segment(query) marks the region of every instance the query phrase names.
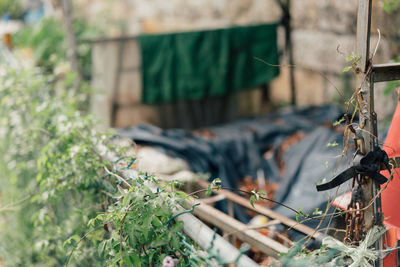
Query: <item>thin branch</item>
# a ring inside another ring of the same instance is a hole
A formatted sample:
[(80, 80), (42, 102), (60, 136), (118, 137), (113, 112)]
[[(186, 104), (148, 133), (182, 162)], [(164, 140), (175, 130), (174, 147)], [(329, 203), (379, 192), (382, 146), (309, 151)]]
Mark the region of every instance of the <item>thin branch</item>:
[[(332, 85), (335, 89), (342, 99), (344, 102), (345, 100), (345, 98), (343, 92), (341, 92), (339, 88), (325, 75), (321, 72), (317, 70), (313, 69), (303, 66), (300, 67), (302, 68), (317, 73)], [(255, 57), (253, 58), (269, 66), (274, 67), (288, 67), (292, 68), (297, 67), (296, 65), (284, 64), (273, 64), (269, 63), (264, 60), (257, 57)]]
[(377, 52), (381, 39), (381, 34), (379, 29), (377, 29), (378, 33), (378, 40), (375, 48), (373, 53), (371, 57), (371, 62), (372, 62)]
[(110, 171), (105, 165), (104, 168), (104, 169), (106, 172), (108, 174), (115, 177), (123, 182), (124, 185), (128, 188), (132, 187), (131, 186), (124, 178), (119, 175), (115, 173)]
[[(300, 214), (297, 210), (282, 203), (262, 196), (259, 196), (259, 198), (263, 200), (267, 200), (276, 204), (284, 207), (296, 213), (296, 214)], [(253, 195), (253, 193), (248, 191), (234, 188), (228, 187), (215, 187), (211, 189), (214, 190), (223, 189), (227, 190), (234, 191), (249, 195)], [(188, 196), (192, 196), (202, 192), (205, 192), (209, 189), (201, 189), (188, 194)]]
[(105, 227), (102, 225), (100, 226), (99, 226), (93, 229), (88, 232), (83, 236), (81, 238), (73, 248), (70, 253), (69, 255), (66, 263), (65, 266), (68, 267), (69, 264), (71, 259), (74, 252), (81, 242), (83, 240), (90, 234), (97, 230), (100, 230), (98, 229)]
[(120, 242), (120, 253), (122, 262), (124, 261), (123, 254), (123, 246), (122, 241), (123, 243), (122, 232), (123, 226), (127, 215), (130, 210), (130, 209), (135, 203), (136, 202), (132, 202), (128, 207), (121, 221), (121, 225), (119, 230)]
[(15, 207), (21, 204), (27, 200), (31, 197), (31, 194), (28, 195), (21, 199), (13, 203), (10, 203), (2, 207), (0, 207), (0, 213), (2, 212), (9, 211), (13, 210)]

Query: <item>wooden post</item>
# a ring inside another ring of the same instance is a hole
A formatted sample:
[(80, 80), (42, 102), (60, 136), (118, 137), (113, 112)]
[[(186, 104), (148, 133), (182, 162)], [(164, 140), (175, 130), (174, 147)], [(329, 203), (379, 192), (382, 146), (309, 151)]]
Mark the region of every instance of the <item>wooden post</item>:
[(287, 0), (286, 4), (285, 17), (286, 17), (285, 21), (285, 29), (286, 49), (288, 54), (288, 58), (290, 67), (289, 68), (290, 83), (291, 91), (291, 104), (296, 107), (296, 91), (295, 87), (294, 66), (293, 47), (292, 38), (292, 34), (290, 8), (290, 4), (291, 6), (290, 0)]
[[(359, 0), (357, 20), (357, 54), (360, 58), (358, 68), (356, 71), (356, 90), (359, 110), (359, 128), (356, 129), (356, 137), (360, 139), (359, 147), (361, 151), (358, 151), (359, 154), (364, 155), (373, 150), (377, 143), (377, 117), (374, 108), (374, 81), (372, 69), (372, 64), (370, 56), (370, 38), (371, 18), (372, 0)], [(361, 183), (357, 185), (361, 190), (363, 194), (362, 207), (368, 207), (364, 212), (363, 220), (360, 225), (363, 233), (367, 233), (373, 225), (382, 222), (381, 213), (381, 202), (380, 197), (375, 199), (379, 187), (370, 177), (361, 177)], [(375, 249), (382, 249), (382, 240), (380, 239), (375, 245)], [(375, 266), (382, 266), (383, 260), (379, 259), (375, 261)], [(373, 201), (373, 205), (367, 206)]]
[(282, 18), (281, 22), (284, 28), (285, 32), (285, 49), (288, 57), (289, 69), (290, 88), (291, 92), (291, 103), (294, 107), (296, 104), (296, 93), (295, 84), (294, 69), (294, 65), (293, 48), (291, 34), (292, 30), (291, 25), (291, 17), (290, 12), (291, 0), (276, 0), (279, 5), (282, 11)]
[[(373, 91), (371, 91), (373, 85), (368, 74), (371, 63), (369, 56), (370, 29), (371, 21), (371, 4), (372, 0), (359, 0), (358, 14), (357, 19), (357, 54), (360, 58), (356, 76), (356, 86), (360, 120), (358, 132), (358, 135), (363, 138), (359, 141), (362, 143), (360, 147), (363, 151), (358, 152), (363, 155), (372, 150), (372, 144), (373, 136), (377, 133), (372, 133), (376, 127), (373, 125), (377, 121), (371, 117), (373, 117), (374, 110), (373, 103)], [(364, 207), (368, 205), (374, 196), (373, 187), (373, 182), (371, 179), (367, 179), (365, 183), (361, 185), (364, 196)], [(374, 210), (372, 205), (365, 212), (364, 216), (363, 229), (365, 233), (372, 227), (374, 219)]]
[[(379, 82), (396, 80), (400, 80), (400, 64), (396, 63), (373, 65), (370, 56), (370, 36), (371, 18), (372, 0), (359, 0), (358, 14), (357, 19), (357, 55), (360, 59), (356, 77), (356, 86), (360, 120), (359, 127), (356, 131), (356, 135), (361, 149), (358, 153), (364, 155), (372, 150), (378, 145), (377, 128), (377, 116), (374, 110), (374, 83)], [(361, 190), (363, 194), (362, 206), (367, 208), (364, 212), (363, 220), (361, 226), (364, 233), (367, 233), (370, 228), (375, 224), (383, 224), (383, 217), (380, 196), (376, 198), (377, 192), (380, 188), (373, 180), (368, 177), (361, 178), (361, 184), (357, 185)], [(382, 239), (379, 239), (374, 246), (376, 250), (382, 250)], [(376, 259), (375, 266), (383, 266), (383, 259)], [(391, 159), (391, 162), (395, 162), (397, 167), (396, 159)], [(369, 204), (373, 201), (373, 206)]]
[(78, 59), (77, 44), (76, 38), (73, 27), (72, 5), (71, 0), (58, 0), (62, 10), (64, 23), (64, 27), (66, 32), (66, 36), (67, 52), (68, 58), (71, 64), (71, 68), (73, 72), (78, 74), (76, 85), (79, 86), (81, 81), (81, 70)]

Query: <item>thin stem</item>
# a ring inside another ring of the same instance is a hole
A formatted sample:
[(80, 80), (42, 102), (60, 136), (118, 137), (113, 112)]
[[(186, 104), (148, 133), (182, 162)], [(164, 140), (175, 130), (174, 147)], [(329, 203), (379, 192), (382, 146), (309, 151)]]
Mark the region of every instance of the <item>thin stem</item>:
[(128, 188), (130, 188), (131, 185), (122, 177), (119, 175), (110, 171), (105, 165), (104, 168), (107, 174), (108, 174), (115, 177), (123, 182), (124, 185)]
[[(274, 203), (284, 207), (296, 213), (296, 214), (300, 214), (298, 211), (282, 203), (262, 196), (260, 196), (259, 195), (260, 199), (267, 200)], [(244, 194), (253, 195), (253, 193), (248, 191), (234, 188), (228, 187), (214, 187), (213, 190), (223, 189), (233, 191), (240, 192)], [(192, 196), (197, 194), (203, 192), (207, 191), (209, 189), (201, 189), (188, 194), (188, 196)]]

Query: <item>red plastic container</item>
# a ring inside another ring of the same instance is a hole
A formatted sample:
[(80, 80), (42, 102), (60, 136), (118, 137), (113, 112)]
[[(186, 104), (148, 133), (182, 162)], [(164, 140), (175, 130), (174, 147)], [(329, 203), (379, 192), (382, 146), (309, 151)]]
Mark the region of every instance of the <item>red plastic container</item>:
[[(393, 174), (392, 181), (390, 181), (387, 188), (382, 191), (382, 207), (385, 218), (385, 224), (388, 230), (383, 239), (384, 243), (389, 247), (393, 247), (397, 245), (397, 240), (400, 240), (400, 169), (392, 170)], [(400, 157), (400, 88), (397, 89), (399, 96), (399, 101), (396, 108), (388, 134), (385, 141), (384, 148), (390, 158), (396, 157)], [(392, 254), (385, 257), (384, 262), (384, 267), (397, 267), (397, 251), (394, 251)], [(382, 174), (389, 178), (390, 176), (388, 171), (382, 171)]]

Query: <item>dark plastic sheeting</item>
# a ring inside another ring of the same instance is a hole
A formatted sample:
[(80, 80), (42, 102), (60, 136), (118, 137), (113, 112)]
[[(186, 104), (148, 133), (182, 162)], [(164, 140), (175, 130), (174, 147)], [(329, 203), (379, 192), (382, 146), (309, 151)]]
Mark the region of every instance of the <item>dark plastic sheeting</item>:
[[(337, 157), (341, 150), (343, 138), (342, 134), (336, 132), (329, 126), (344, 114), (338, 106), (323, 106), (298, 109), (288, 109), (275, 114), (271, 114), (227, 124), (208, 128), (215, 136), (211, 138), (200, 137), (179, 129), (163, 130), (157, 127), (148, 125), (142, 125), (132, 128), (119, 130), (120, 135), (130, 138), (139, 144), (156, 147), (168, 154), (186, 160), (194, 172), (211, 174), (210, 180), (220, 177), (223, 186), (237, 188), (239, 180), (245, 176), (250, 175), (255, 178), (258, 169), (262, 168), (267, 179), (279, 182), (279, 188), (274, 199), (296, 209), (302, 208), (302, 212), (311, 213), (316, 207), (325, 208), (329, 194), (337, 191), (317, 192), (314, 185), (323, 178), (330, 179), (334, 176), (333, 171), (338, 164)], [(300, 130), (306, 133), (306, 137), (299, 142), (291, 146), (282, 156), (285, 163), (285, 173), (281, 178), (278, 165), (274, 158), (268, 160), (263, 157), (264, 151), (272, 149), (276, 154), (284, 139)], [(240, 221), (247, 222), (249, 217), (241, 208), (236, 206), (235, 215)], [(275, 210), (281, 214), (293, 218), (297, 217), (295, 213), (281, 206), (276, 206)], [(338, 147), (333, 148), (326, 145), (335, 141), (339, 143)], [(217, 207), (226, 212), (226, 203), (222, 202)], [(347, 165), (343, 159), (340, 167), (337, 171), (341, 171)], [(319, 221), (309, 221), (309, 226), (315, 226)], [(348, 185), (342, 188), (349, 190)]]

